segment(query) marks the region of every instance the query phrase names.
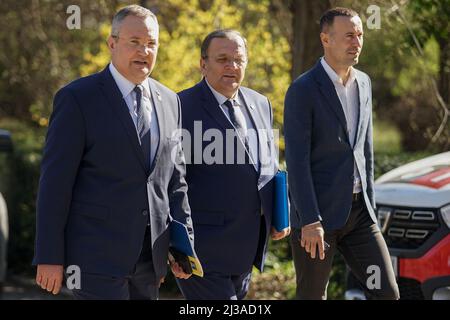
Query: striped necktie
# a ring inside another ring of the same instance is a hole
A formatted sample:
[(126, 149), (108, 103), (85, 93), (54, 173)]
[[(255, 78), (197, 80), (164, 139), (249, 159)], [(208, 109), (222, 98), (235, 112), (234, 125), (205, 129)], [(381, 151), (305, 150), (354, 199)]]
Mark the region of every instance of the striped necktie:
[(141, 147), (143, 153), (147, 171), (151, 170), (150, 169), (151, 159), (151, 142), (150, 119), (150, 114), (142, 106), (142, 94), (143, 88), (141, 85), (137, 85), (133, 90), (136, 95), (136, 110), (137, 118), (136, 125), (140, 143)]

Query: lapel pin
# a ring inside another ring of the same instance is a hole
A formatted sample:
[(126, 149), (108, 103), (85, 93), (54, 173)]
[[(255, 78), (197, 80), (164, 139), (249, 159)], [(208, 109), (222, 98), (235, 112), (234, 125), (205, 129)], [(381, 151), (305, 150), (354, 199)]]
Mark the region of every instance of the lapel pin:
[(157, 93), (157, 99), (160, 101), (162, 101), (162, 99), (160, 94), (157, 90), (156, 95)]
[(255, 107), (252, 103), (250, 106), (251, 109), (255, 109)]

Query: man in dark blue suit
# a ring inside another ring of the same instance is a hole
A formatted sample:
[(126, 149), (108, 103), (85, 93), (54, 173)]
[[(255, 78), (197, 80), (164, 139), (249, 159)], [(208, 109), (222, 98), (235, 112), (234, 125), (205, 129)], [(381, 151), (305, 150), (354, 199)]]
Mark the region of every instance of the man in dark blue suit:
[(326, 299), (326, 290), (334, 256), (337, 251), (341, 252), (350, 268), (364, 286), (368, 297), (382, 299), (398, 299), (399, 293), (386, 244), (376, 223), (373, 181), (372, 108), (371, 83), (366, 74), (352, 67), (357, 63), (363, 42), (362, 21), (352, 9), (336, 8), (326, 12), (321, 19), (321, 38), (325, 56), (310, 70), (295, 80), (287, 92), (285, 102), (284, 127), (287, 163), (292, 210), (291, 219), (293, 229), (291, 240), (297, 279), (297, 297), (301, 299)]
[[(262, 271), (271, 226), (273, 191), (273, 178), (277, 171), (277, 163), (272, 126), (272, 111), (270, 103), (266, 97), (248, 88), (240, 87), (247, 63), (247, 51), (245, 39), (235, 30), (218, 30), (209, 34), (202, 43), (200, 63), (204, 80), (193, 87), (179, 93), (182, 107), (184, 136), (183, 145), (186, 156), (187, 168), (186, 180), (189, 186), (188, 192), (196, 238), (196, 250), (205, 272), (204, 278), (194, 276), (186, 280), (177, 279), (182, 292), (187, 299), (243, 299), (248, 290), (253, 264)], [(288, 234), (289, 230), (278, 232), (272, 231), (273, 239), (280, 239)]]
[[(168, 225), (173, 218), (186, 225), (192, 234), (185, 176), (185, 166), (180, 140), (175, 133), (181, 128), (181, 111), (177, 95), (149, 76), (155, 64), (158, 47), (158, 23), (152, 12), (134, 4), (124, 8), (115, 15), (108, 44), (112, 57), (111, 63), (100, 73), (76, 80), (63, 88), (56, 94), (43, 157), (37, 204), (36, 249), (33, 264), (37, 265), (36, 281), (44, 289), (57, 294), (61, 287), (64, 267), (75, 266), (79, 268), (80, 286), (72, 289), (76, 299), (157, 299), (159, 286), (167, 271), (169, 239)], [(177, 277), (188, 278), (177, 263), (172, 263), (172, 271)]]

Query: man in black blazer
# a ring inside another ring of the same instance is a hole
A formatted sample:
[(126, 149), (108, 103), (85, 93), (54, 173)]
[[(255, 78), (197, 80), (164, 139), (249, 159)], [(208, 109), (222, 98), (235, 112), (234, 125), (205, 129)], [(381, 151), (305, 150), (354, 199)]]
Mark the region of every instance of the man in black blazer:
[(357, 63), (363, 41), (362, 22), (355, 11), (343, 8), (336, 8), (326, 12), (321, 19), (321, 38), (325, 56), (310, 70), (295, 80), (287, 92), (285, 102), (284, 127), (287, 163), (292, 210), (291, 219), (293, 230), (291, 238), (293, 254), (297, 276), (297, 297), (301, 299), (326, 299), (326, 291), (334, 253), (340, 251), (353, 272), (364, 286), (369, 297), (380, 299), (398, 299), (399, 293), (386, 244), (376, 223), (373, 181), (372, 108), (371, 83), (366, 74), (351, 67)]
[[(262, 270), (266, 252), (268, 236), (271, 231), (273, 188), (273, 178), (278, 169), (272, 127), (272, 108), (267, 98), (252, 90), (241, 86), (247, 64), (247, 54), (246, 41), (236, 30), (218, 30), (209, 34), (202, 43), (200, 63), (204, 79), (193, 87), (179, 93), (182, 107), (183, 127), (187, 134), (183, 138), (183, 145), (186, 156), (187, 168), (186, 180), (189, 186), (188, 192), (196, 238), (196, 249), (205, 273), (203, 278), (194, 276), (186, 280), (178, 279), (179, 285), (186, 299), (243, 299), (247, 293), (253, 265)], [(272, 230), (273, 239), (280, 239), (288, 234), (289, 229), (278, 233)]]
[[(55, 294), (61, 289), (64, 267), (75, 266), (81, 271), (80, 286), (72, 289), (76, 299), (157, 299), (159, 285), (167, 271), (169, 236), (168, 225), (172, 219), (178, 220), (192, 230), (185, 178), (185, 166), (180, 140), (175, 133), (181, 126), (180, 104), (176, 94), (149, 77), (155, 63), (158, 47), (158, 23), (152, 12), (134, 4), (124, 8), (115, 15), (108, 44), (112, 57), (111, 63), (100, 73), (76, 80), (63, 88), (56, 94), (45, 145), (37, 203), (36, 248), (33, 264), (37, 265), (36, 281), (42, 288)], [(171, 269), (175, 275), (182, 278), (190, 277), (174, 262)]]

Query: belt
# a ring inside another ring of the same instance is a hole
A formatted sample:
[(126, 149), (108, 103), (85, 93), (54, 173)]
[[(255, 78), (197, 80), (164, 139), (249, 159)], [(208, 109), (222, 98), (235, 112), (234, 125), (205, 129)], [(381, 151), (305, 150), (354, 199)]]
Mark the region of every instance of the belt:
[(353, 202), (358, 201), (362, 199), (363, 193), (361, 192), (357, 193), (353, 193), (352, 195), (352, 198)]

